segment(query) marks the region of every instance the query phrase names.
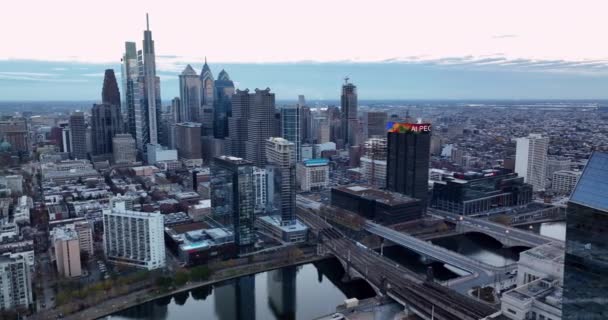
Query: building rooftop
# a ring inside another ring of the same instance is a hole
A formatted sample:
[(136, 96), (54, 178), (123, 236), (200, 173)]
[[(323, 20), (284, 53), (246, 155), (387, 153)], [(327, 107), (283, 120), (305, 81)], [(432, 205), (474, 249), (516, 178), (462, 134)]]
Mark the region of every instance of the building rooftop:
[(333, 188), (335, 189), (344, 192), (352, 194), (357, 196), (382, 203), (391, 206), (403, 204), (419, 201), (418, 199), (412, 198), (402, 194), (384, 190), (381, 190), (369, 185), (351, 185), (349, 186), (344, 186)]
[(309, 167), (320, 166), (328, 165), (329, 161), (328, 159), (320, 158), (318, 159), (312, 159), (306, 160), (303, 162), (305, 166)]
[(557, 263), (563, 263), (565, 252), (565, 247), (563, 242), (559, 241), (554, 241), (528, 250), (521, 253), (522, 255), (526, 255), (540, 260), (547, 260), (553, 261)]
[(281, 229), (285, 232), (305, 231), (309, 228), (297, 219), (294, 224), (290, 225), (281, 225), (281, 220), (280, 216), (274, 216), (268, 215), (266, 216), (262, 216), (258, 218), (269, 224)]

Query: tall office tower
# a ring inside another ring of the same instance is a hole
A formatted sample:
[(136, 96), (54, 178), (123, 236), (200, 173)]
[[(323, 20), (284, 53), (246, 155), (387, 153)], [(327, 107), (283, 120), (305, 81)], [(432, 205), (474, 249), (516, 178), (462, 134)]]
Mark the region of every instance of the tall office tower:
[(367, 112), (366, 116), (367, 130), (367, 138), (381, 137), (385, 137), (386, 133), (387, 113), (385, 112)]
[(313, 124), (313, 115), (309, 107), (304, 106), (300, 106), (300, 127), (301, 137), (300, 139), (302, 143), (314, 143)]
[(32, 286), (30, 270), (25, 257), (21, 255), (13, 255), (5, 254), (0, 256), (0, 309), (5, 310), (20, 308), (27, 309), (33, 302)]
[(120, 94), (115, 74), (113, 69), (105, 69), (104, 80), (102, 90), (102, 103), (115, 105), (120, 109), (121, 103)]
[(202, 93), (202, 87), (201, 80), (189, 63), (179, 77), (180, 99), (180, 110), (181, 114), (179, 116), (180, 122), (200, 122), (202, 119), (200, 115), (200, 111), (202, 103), (201, 95)]
[(341, 111), (342, 137), (345, 145), (353, 146), (358, 144), (357, 138), (358, 122), (358, 113), (357, 90), (356, 86), (353, 84), (348, 82), (349, 78), (345, 78), (345, 83), (342, 87), (341, 102)]
[(175, 97), (172, 99), (171, 106), (171, 112), (173, 123), (177, 123), (184, 122), (183, 118), (182, 117), (183, 112), (182, 109), (181, 100), (179, 97)]
[(58, 227), (53, 230), (53, 243), (57, 269), (59, 273), (65, 277), (78, 277), (82, 275), (81, 261), (80, 256), (81, 249), (79, 243), (79, 238), (77, 233), (73, 228)]
[(72, 148), (71, 139), (71, 135), (70, 130), (69, 123), (64, 123), (59, 125), (62, 129), (62, 135), (60, 151), (64, 153), (72, 154), (71, 153)]
[(104, 103), (102, 104), (95, 104), (92, 109), (92, 115), (91, 119), (92, 125), (92, 135), (95, 139), (92, 139), (93, 155), (109, 155), (113, 153), (112, 140), (115, 135), (122, 132), (122, 123), (119, 105)]
[(213, 135), (213, 123), (214, 117), (213, 113), (215, 97), (215, 83), (214, 78), (205, 58), (205, 62), (202, 69), (200, 76), (201, 88), (201, 109), (200, 120), (198, 121), (202, 123), (202, 132), (203, 136), (209, 136)]
[(135, 105), (136, 107), (136, 94), (135, 94), (137, 86), (139, 74), (136, 45), (134, 42), (125, 42), (125, 51), (123, 55), (121, 73), (122, 83), (123, 103), (121, 107), (122, 118), (125, 122), (124, 129), (134, 137), (136, 136)]
[(72, 157), (75, 159), (87, 159), (87, 145), (86, 132), (87, 128), (86, 126), (84, 113), (78, 111), (71, 114), (69, 120), (70, 131), (71, 137), (71, 145)]
[(194, 167), (201, 166), (203, 161), (202, 159), (201, 138), (201, 124), (193, 122), (176, 123), (176, 141), (179, 141), (176, 145), (179, 159), (183, 162), (186, 167)]
[(297, 266), (291, 266), (285, 268), (272, 270), (267, 273), (268, 303), (275, 317), (279, 319), (296, 319), (296, 286)]
[(564, 264), (564, 283), (563, 287), (562, 316), (564, 320), (585, 319), (608, 319), (608, 304), (606, 300), (608, 289), (608, 228), (608, 153), (594, 152), (590, 158), (570, 198), (567, 208), (566, 254)]
[(227, 139), (226, 152), (233, 156), (242, 158), (246, 157), (246, 143), (248, 136), (248, 129), (247, 125), (251, 107), (252, 99), (248, 89), (244, 90), (238, 90), (238, 88), (232, 98), (232, 115), (228, 118), (229, 128), (229, 136)]
[(281, 123), (281, 137), (295, 144), (295, 161), (300, 163), (301, 159), (301, 134), (302, 130), (301, 125), (301, 116), (302, 108), (298, 105), (294, 106), (285, 106), (280, 109)]
[(135, 92), (135, 137), (138, 149), (141, 154), (146, 152), (145, 148), (149, 144), (157, 145), (159, 142), (161, 122), (161, 109), (160, 78), (156, 75), (154, 42), (152, 39), (152, 33), (149, 29), (148, 17), (146, 14), (147, 28), (144, 32), (143, 50), (138, 51), (137, 57), (138, 69), (138, 73), (137, 84)]
[(428, 192), (428, 182), (429, 176), (430, 154), (431, 124), (394, 123), (390, 121), (387, 125), (388, 130), (387, 137), (387, 171), (386, 178), (387, 182), (386, 186), (388, 190), (404, 194), (411, 197), (419, 199), (426, 203)]
[(547, 156), (549, 141), (549, 137), (543, 137), (539, 134), (531, 134), (527, 137), (519, 138), (516, 139), (516, 150), (515, 171), (519, 176), (524, 177), (524, 181), (532, 185), (535, 192), (545, 190), (546, 180), (546, 174)]
[(112, 208), (103, 210), (104, 244), (104, 251), (108, 260), (114, 263), (123, 264), (150, 270), (165, 267), (165, 261), (164, 224), (163, 217), (160, 212), (140, 212), (128, 210), (125, 202), (114, 202)]
[(228, 136), (229, 132), (228, 118), (232, 112), (232, 96), (236, 90), (233, 82), (226, 71), (222, 69), (219, 74), (217, 80), (215, 81), (216, 97), (213, 114), (214, 120), (213, 128), (214, 132), (214, 137), (218, 139), (223, 139)]
[(275, 96), (268, 88), (264, 90), (256, 89), (252, 97), (252, 102), (249, 115), (249, 119), (247, 123), (248, 133), (248, 138), (246, 144), (246, 159), (253, 162), (257, 167), (264, 167), (266, 164), (266, 150), (264, 147), (267, 139), (271, 137), (276, 130), (275, 119)]
[(235, 237), (235, 243), (239, 246), (247, 246), (252, 245), (255, 241), (255, 237), (253, 229), (255, 216), (254, 211), (255, 200), (254, 189), (253, 166), (251, 162), (238, 157), (224, 156), (214, 157), (211, 167), (211, 179), (210, 183), (211, 193), (211, 204), (213, 216), (215, 220), (225, 224), (232, 223)]
[(342, 123), (340, 109), (334, 106), (329, 106), (327, 110), (327, 117), (330, 128), (330, 140), (338, 145), (341, 141), (343, 144), (342, 131)]
[(268, 193), (268, 174), (267, 170), (262, 168), (254, 167), (253, 170), (254, 183), (255, 205), (255, 212), (263, 212), (266, 208)]
[(281, 225), (291, 225), (295, 223), (296, 187), (296, 173), (295, 148), (295, 144), (283, 138), (273, 137), (266, 140), (266, 154), (268, 166), (273, 172), (272, 176), (274, 181), (272, 181), (273, 186), (272, 205), (280, 210), (281, 218)]
[(135, 162), (137, 158), (136, 143), (134, 138), (129, 134), (118, 134), (113, 137), (112, 141), (113, 149), (113, 159), (115, 164), (124, 163), (131, 163)]

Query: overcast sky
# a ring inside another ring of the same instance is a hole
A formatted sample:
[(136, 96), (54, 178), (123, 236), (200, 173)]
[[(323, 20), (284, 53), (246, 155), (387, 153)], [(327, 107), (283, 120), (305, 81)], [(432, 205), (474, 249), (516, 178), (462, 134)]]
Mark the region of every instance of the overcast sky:
[[(325, 0), (287, 1), (283, 0), (253, 1), (92, 1), (58, 0), (54, 1), (13, 1), (3, 4), (0, 14), (0, 100), (28, 98), (6, 89), (10, 86), (41, 86), (40, 82), (65, 82), (65, 91), (59, 95), (66, 98), (80, 98), (89, 92), (72, 93), (68, 83), (96, 81), (95, 75), (102, 74), (104, 67), (118, 68), (125, 41), (136, 41), (139, 49), (145, 24), (145, 12), (150, 13), (150, 25), (156, 46), (158, 72), (170, 77), (182, 70), (186, 63), (200, 63), (205, 56), (215, 64), (296, 62), (315, 67), (309, 62), (342, 63), (379, 62), (455, 69), (464, 72), (495, 72), (494, 76), (516, 72), (573, 77), (584, 83), (595, 81), (605, 83), (608, 76), (608, 45), (606, 39), (606, 23), (607, 1), (514, 0), (506, 1), (476, 0), (416, 1), (398, 0), (392, 1)], [(565, 94), (570, 97), (607, 97), (601, 92), (585, 92), (573, 88), (571, 92), (539, 91), (538, 97), (554, 97)], [(75, 72), (65, 73), (72, 62), (78, 62), (83, 77), (75, 77)], [(32, 61), (49, 63), (49, 70), (35, 70)], [(383, 92), (387, 98), (404, 98), (409, 95), (396, 92)], [(283, 79), (266, 79), (262, 76), (257, 86), (265, 87), (265, 82), (281, 82)], [(326, 95), (321, 88), (312, 88), (308, 94)], [(163, 85), (163, 91), (172, 96), (177, 90)], [(514, 91), (513, 98), (528, 97), (527, 93)], [(504, 91), (496, 98), (509, 97), (509, 91)], [(299, 89), (294, 87), (288, 90), (290, 95)], [(457, 73), (450, 73), (450, 77), (458, 78)], [(542, 81), (552, 81), (550, 76)]]

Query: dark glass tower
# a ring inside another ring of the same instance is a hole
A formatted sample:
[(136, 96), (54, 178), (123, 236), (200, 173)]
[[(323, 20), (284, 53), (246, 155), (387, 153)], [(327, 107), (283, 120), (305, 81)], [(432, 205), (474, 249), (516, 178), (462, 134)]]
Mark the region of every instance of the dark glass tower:
[(93, 140), (92, 138), (93, 146), (93, 154), (96, 155), (110, 154), (113, 152), (112, 145), (112, 140), (115, 135), (122, 132), (121, 128), (122, 124), (120, 109), (118, 105), (106, 103), (95, 104), (92, 109), (92, 115), (91, 119)]
[(228, 136), (229, 132), (228, 119), (232, 113), (232, 96), (236, 90), (233, 82), (225, 70), (221, 70), (215, 83), (216, 95), (216, 99), (214, 102), (214, 113), (213, 111), (214, 120), (213, 129), (215, 138), (222, 139)]
[(345, 83), (342, 87), (341, 102), (341, 116), (342, 138), (345, 145), (354, 146), (358, 144), (357, 137), (358, 117), (358, 111), (357, 88), (354, 84), (348, 82), (349, 78), (345, 78)]
[(391, 191), (398, 192), (421, 200), (426, 203), (428, 192), (429, 164), (430, 160), (430, 152), (431, 124), (394, 123), (390, 121), (387, 125), (388, 132), (387, 137), (387, 189)]
[(85, 121), (85, 117), (83, 112), (75, 112), (70, 115), (69, 122), (70, 131), (71, 137), (71, 147), (72, 157), (75, 159), (87, 159), (87, 140), (86, 136), (87, 126)]
[(254, 191), (253, 166), (251, 162), (240, 158), (226, 156), (214, 157), (211, 167), (211, 204), (213, 212), (213, 218), (223, 224), (232, 224), (234, 229), (235, 243), (239, 246), (248, 246), (253, 244), (255, 240), (253, 229), (255, 216), (254, 212), (255, 196)]
[(102, 92), (102, 103), (107, 104), (111, 104), (117, 106), (120, 110), (121, 103), (120, 94), (115, 74), (113, 69), (106, 69), (105, 72), (103, 85)]
[(591, 156), (579, 181), (571, 196), (567, 210), (567, 225), (562, 314), (564, 320), (585, 319), (591, 320), (608, 319), (608, 174), (608, 153), (596, 153)]

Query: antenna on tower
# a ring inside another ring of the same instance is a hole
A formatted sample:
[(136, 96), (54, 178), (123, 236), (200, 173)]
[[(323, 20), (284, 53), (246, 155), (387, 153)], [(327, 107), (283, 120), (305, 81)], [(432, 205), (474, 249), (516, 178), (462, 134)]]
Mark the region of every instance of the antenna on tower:
[(347, 76), (343, 79), (345, 80), (345, 84), (348, 84), (348, 80), (350, 79), (349, 76)]
[(146, 13), (146, 28), (148, 32), (149, 30), (149, 20), (148, 13)]

